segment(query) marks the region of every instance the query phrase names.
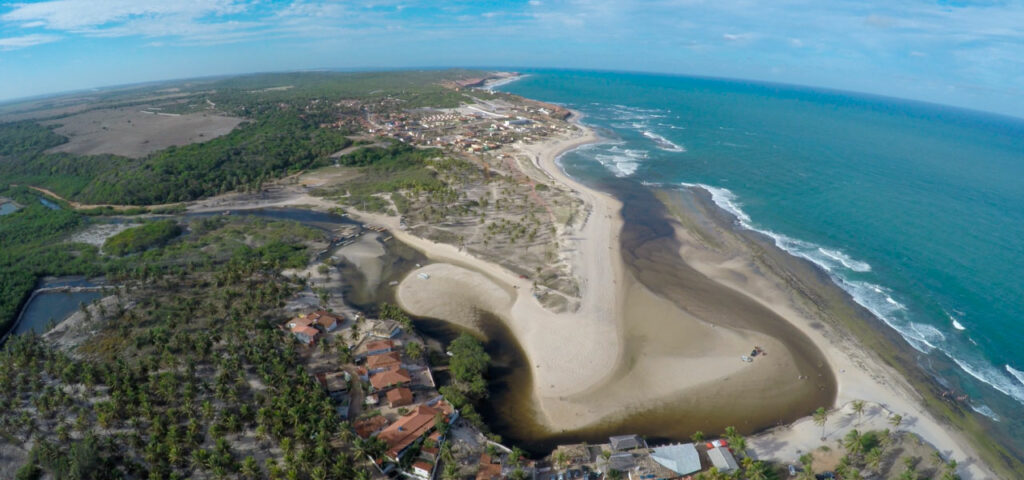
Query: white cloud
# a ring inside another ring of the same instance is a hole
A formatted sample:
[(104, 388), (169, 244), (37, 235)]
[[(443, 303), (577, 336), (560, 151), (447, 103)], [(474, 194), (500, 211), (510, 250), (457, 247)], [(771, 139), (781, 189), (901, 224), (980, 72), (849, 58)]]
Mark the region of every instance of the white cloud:
[(14, 50), (57, 41), (62, 38), (56, 35), (36, 34), (27, 35), (14, 37), (0, 38), (0, 50)]
[(52, 0), (34, 3), (13, 3), (11, 11), (3, 15), (0, 19), (9, 22), (21, 22), (34, 26), (43, 26), (49, 29), (74, 31), (99, 27), (117, 22), (123, 22), (136, 18), (155, 18), (181, 16), (194, 19), (214, 15), (226, 15), (244, 11), (245, 6), (234, 0), (107, 0), (100, 2), (89, 0)]

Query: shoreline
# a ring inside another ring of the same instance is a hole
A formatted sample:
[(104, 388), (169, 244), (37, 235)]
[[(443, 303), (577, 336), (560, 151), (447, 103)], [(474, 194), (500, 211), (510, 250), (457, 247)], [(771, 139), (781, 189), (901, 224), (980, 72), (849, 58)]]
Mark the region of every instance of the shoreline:
[[(727, 230), (755, 248), (758, 267), (771, 273), (783, 288), (789, 288), (793, 296), (785, 302), (792, 311), (786, 318), (799, 320), (793, 324), (820, 346), (835, 371), (838, 387), (835, 412), (842, 410), (855, 400), (862, 400), (868, 403), (870, 411), (902, 414), (905, 422), (901, 429), (916, 434), (943, 453), (945, 458), (958, 460), (963, 479), (995, 478), (989, 467), (978, 463), (977, 449), (962, 434), (936, 418), (925, 406), (923, 397), (904, 376), (881, 360), (875, 351), (865, 346), (857, 335), (835, 326), (843, 314), (856, 322), (872, 322), (884, 326), (883, 322), (858, 304), (819, 267), (808, 260), (797, 257), (776, 246), (770, 237), (739, 225), (734, 215), (715, 204), (709, 192), (699, 186), (685, 188), (696, 196), (697, 208), (719, 228)], [(780, 455), (790, 454), (794, 462), (802, 446), (804, 452), (821, 444), (818, 431), (808, 417), (796, 422), (752, 436), (750, 443), (753, 450), (770, 448), (776, 452), (767, 458), (785, 461)], [(719, 272), (718, 280), (742, 289), (727, 272)], [(829, 440), (837, 438), (854, 426), (847, 423), (846, 427), (828, 435)], [(882, 419), (871, 424), (872, 428), (888, 428), (885, 414)], [(692, 244), (681, 253), (692, 258), (695, 254)], [(780, 442), (788, 443), (793, 448), (777, 450)], [(704, 270), (711, 270), (713, 266), (703, 265)], [(752, 289), (766, 291), (766, 287)], [(815, 323), (816, 317), (824, 320)]]
[[(584, 134), (519, 147), (549, 178), (579, 195), (591, 211), (583, 228), (570, 232), (572, 264), (581, 283), (583, 305), (574, 313), (555, 314), (544, 309), (527, 293), (528, 282), (447, 246), (396, 233), (396, 237), (448, 266), (429, 265), (409, 274), (400, 284), (395, 299), (412, 315), (444, 319), (478, 331), (472, 311), (490, 311), (509, 326), (530, 363), (532, 380), (532, 405), (518, 407), (517, 414), (538, 417), (532, 426), (523, 426), (522, 438), (548, 437), (570, 431), (607, 429), (619, 424), (643, 423), (653, 436), (677, 437), (697, 429), (720, 430), (731, 424), (749, 432), (798, 418), (787, 411), (796, 402), (809, 412), (817, 398), (831, 404), (835, 387), (813, 348), (791, 349), (784, 340), (750, 327), (756, 315), (771, 313), (747, 300), (739, 310), (730, 310), (727, 304), (736, 298), (736, 293), (714, 287), (717, 305), (747, 319), (744, 325), (730, 325), (717, 318), (709, 320), (659, 296), (635, 278), (622, 261), (622, 204), (614, 194), (593, 189), (568, 176), (556, 163), (562, 153), (601, 139), (590, 128), (579, 126)], [(774, 353), (753, 364), (742, 362), (740, 357), (759, 345)], [(776, 385), (788, 386), (768, 402), (762, 394)], [(510, 299), (493, 295), (503, 283), (512, 294)], [(673, 426), (665, 425), (664, 415), (674, 416)], [(375, 222), (387, 221), (379, 216), (366, 216)], [(428, 275), (427, 282), (417, 277), (420, 273)]]
[[(522, 347), (530, 364), (533, 384), (531, 395), (538, 421), (552, 432), (577, 430), (654, 408), (659, 402), (635, 402), (619, 405), (586, 403), (585, 398), (605, 395), (613, 401), (624, 399), (607, 386), (631, 371), (622, 367), (627, 341), (622, 317), (631, 296), (656, 303), (659, 299), (627, 273), (617, 243), (625, 221), (620, 213), (623, 203), (614, 195), (596, 190), (567, 175), (557, 163), (563, 154), (581, 146), (602, 141), (593, 130), (579, 123), (581, 115), (573, 111), (569, 120), (582, 129), (583, 135), (519, 147), (548, 178), (578, 194), (590, 210), (584, 226), (574, 234), (580, 238), (572, 263), (581, 282), (583, 304), (577, 314), (553, 314), (543, 309), (528, 294), (529, 282), (496, 265), (475, 258), (449, 245), (437, 244), (402, 232), (397, 228), (397, 220), (377, 215), (365, 215), (371, 221), (391, 226), (397, 238), (447, 266), (433, 264), (410, 273), (400, 285), (395, 299), (411, 314), (444, 319), (480, 332), (474, 316), (477, 310), (487, 310), (506, 323)], [(785, 319), (823, 353), (836, 384), (831, 409), (858, 398), (889, 407), (891, 411), (918, 414), (908, 429), (961, 463), (965, 478), (990, 478), (986, 468), (968, 460), (973, 448), (921, 409), (921, 402), (900, 374), (882, 364), (850, 338), (845, 343), (818, 332), (813, 320), (792, 299), (762, 298), (766, 289), (798, 296), (805, 292), (787, 292), (792, 286), (760, 284), (755, 289), (728, 280), (748, 276), (734, 271), (711, 272), (710, 264), (701, 264), (695, 269), (717, 281), (720, 286), (750, 298)], [(451, 291), (463, 292), (452, 304), (468, 306), (459, 312), (435, 308), (436, 298), (451, 299)], [(552, 369), (568, 370), (567, 366), (585, 366), (587, 370), (604, 370), (605, 374), (561, 375), (551, 373)], [(557, 341), (560, 337), (578, 343), (602, 342), (602, 353), (590, 348), (572, 348)], [(717, 378), (712, 374), (681, 391), (691, 393), (698, 387), (706, 388)], [(430, 274), (431, 289), (410, 284), (418, 273)], [(680, 400), (678, 393), (661, 390), (659, 400)], [(707, 217), (729, 215), (711, 202)], [(690, 263), (695, 250), (679, 250), (683, 262)], [(805, 417), (789, 422), (782, 431), (806, 421)], [(664, 315), (678, 314), (669, 306), (662, 305)], [(630, 388), (659, 390), (632, 382)], [(856, 372), (870, 362), (870, 373)], [(770, 431), (754, 438), (766, 438), (777, 434)], [(799, 259), (778, 249), (791, 262)], [(607, 250), (606, 262), (595, 261)], [(761, 242), (760, 249), (778, 248)], [(701, 366), (715, 370), (714, 361)], [(860, 350), (863, 358), (850, 359)], [(613, 298), (611, 308), (602, 304)], [(727, 371), (724, 376), (736, 375), (737, 371)], [(699, 319), (688, 328), (701, 326)], [(676, 228), (675, 237), (681, 237), (680, 228)], [(792, 462), (797, 458), (775, 459)], [(748, 232), (733, 232), (741, 237)], [(824, 279), (811, 277), (811, 282)]]

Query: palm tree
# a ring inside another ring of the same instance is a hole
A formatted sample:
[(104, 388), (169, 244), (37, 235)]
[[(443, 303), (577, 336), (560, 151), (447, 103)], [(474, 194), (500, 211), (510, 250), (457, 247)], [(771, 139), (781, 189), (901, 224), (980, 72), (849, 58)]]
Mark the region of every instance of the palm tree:
[(568, 462), (567, 455), (561, 450), (556, 450), (552, 458), (554, 463), (558, 469), (564, 469)]
[(883, 452), (881, 448), (876, 447), (867, 452), (865, 459), (865, 465), (877, 473), (880, 473), (880, 467), (882, 462), (883, 456)]
[(855, 429), (851, 429), (845, 437), (843, 445), (849, 454), (855, 456), (859, 456), (863, 449), (860, 432)]
[(695, 432), (690, 436), (691, 440), (695, 443), (700, 443), (704, 441), (704, 433), (699, 430)]
[(258, 464), (253, 456), (249, 455), (244, 459), (240, 467), (240, 475), (247, 480), (254, 480), (261, 477), (261, 471)]
[(747, 480), (768, 480), (768, 468), (763, 462), (757, 461), (753, 461), (746, 467), (745, 471)]
[(893, 415), (889, 417), (888, 422), (896, 429), (898, 429), (902, 423), (903, 419), (903, 416), (899, 414), (893, 414)]
[(825, 433), (825, 428), (827, 420), (828, 414), (824, 407), (819, 407), (813, 414), (813, 422), (818, 426), (822, 427), (822, 434), (821, 439), (823, 442), (826, 438)]
[(852, 408), (854, 413), (858, 414), (858, 426), (862, 420), (862, 417), (865, 410), (865, 402), (862, 400), (854, 400), (852, 403)]

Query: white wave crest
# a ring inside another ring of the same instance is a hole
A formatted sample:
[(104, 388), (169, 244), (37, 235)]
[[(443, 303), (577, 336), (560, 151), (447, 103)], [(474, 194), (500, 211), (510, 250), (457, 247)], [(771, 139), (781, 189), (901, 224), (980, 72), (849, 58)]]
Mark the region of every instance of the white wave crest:
[[(841, 251), (825, 248), (815, 244), (752, 226), (751, 219), (742, 209), (737, 197), (728, 189), (699, 184), (682, 183), (686, 187), (698, 187), (708, 191), (716, 205), (734, 216), (741, 227), (759, 232), (771, 238), (779, 248), (795, 256), (809, 260), (830, 273), (832, 278), (859, 304), (896, 331), (914, 348), (923, 353), (939, 350), (969, 375), (1024, 404), (1024, 372), (1005, 364), (1008, 376), (989, 364), (984, 358), (968, 351), (950, 351), (951, 346), (945, 334), (934, 325), (910, 321), (907, 317), (907, 307), (894, 298), (892, 292), (883, 286), (849, 278), (844, 272), (868, 272), (871, 268), (869, 264), (853, 259)], [(961, 331), (966, 328), (950, 315), (954, 328)], [(976, 410), (992, 411), (983, 405)], [(988, 415), (985, 411), (978, 412)]]
[(1015, 369), (1008, 364), (1005, 365), (1005, 369), (1020, 382), (1024, 385), (1024, 372)]
[(951, 316), (949, 316), (950, 319), (954, 328), (959, 331), (963, 331), (966, 330), (966, 327), (960, 323), (957, 319)]
[[(950, 355), (948, 356), (963, 370), (978, 380), (1007, 395), (1013, 398), (1019, 402), (1024, 404), (1024, 384), (1016, 384), (1013, 380), (998, 372), (998, 370), (987, 365), (979, 366), (974, 365), (963, 359)], [(1024, 379), (1018, 378), (1016, 379), (1024, 383)]]
[(991, 408), (986, 405), (982, 404), (975, 405), (970, 403), (972, 410), (989, 418), (999, 423), (1000, 419), (998, 416)]
[(640, 166), (641, 161), (647, 158), (648, 152), (643, 150), (627, 149), (621, 149), (618, 145), (614, 145), (606, 151), (609, 153), (602, 153), (594, 154), (593, 158), (603, 165), (618, 177), (626, 177), (634, 174)]
[(663, 136), (648, 130), (646, 130), (641, 133), (646, 137), (654, 141), (658, 148), (666, 151), (679, 153), (686, 152), (685, 148), (669, 140)]

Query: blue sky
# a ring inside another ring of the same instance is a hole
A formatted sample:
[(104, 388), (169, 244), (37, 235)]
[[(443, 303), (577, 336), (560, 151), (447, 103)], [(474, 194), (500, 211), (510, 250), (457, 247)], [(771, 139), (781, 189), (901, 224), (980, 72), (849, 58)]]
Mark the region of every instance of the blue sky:
[(504, 66), (631, 70), (751, 79), (852, 90), (961, 106), (1024, 117), (1024, 1), (816, 0), (632, 0), (417, 1), (413, 0), (45, 0), (0, 3), (0, 100), (92, 87), (208, 75), (294, 69), (453, 66)]

